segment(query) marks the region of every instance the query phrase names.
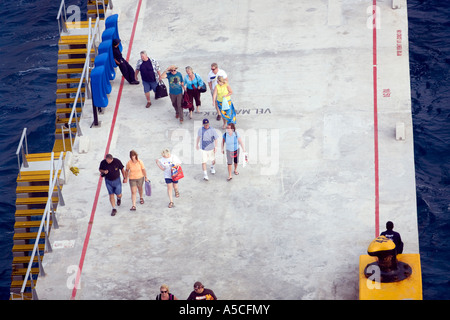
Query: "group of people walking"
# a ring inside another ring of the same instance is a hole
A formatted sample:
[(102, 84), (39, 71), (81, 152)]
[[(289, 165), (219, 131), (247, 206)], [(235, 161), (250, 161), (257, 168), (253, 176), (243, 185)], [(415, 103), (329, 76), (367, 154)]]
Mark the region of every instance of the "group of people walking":
[[(189, 110), (189, 117), (191, 120), (195, 102), (196, 112), (200, 112), (201, 102), (201, 93), (206, 91), (206, 84), (198, 73), (194, 73), (193, 67), (187, 66), (185, 77), (180, 73), (177, 66), (171, 65), (162, 72), (159, 64), (156, 60), (149, 57), (145, 51), (140, 51), (140, 58), (137, 62), (135, 71), (123, 57), (119, 49), (120, 40), (116, 38), (113, 42), (113, 50), (114, 58), (124, 77), (129, 83), (134, 85), (139, 84), (138, 76), (140, 73), (145, 96), (147, 101), (146, 108), (151, 106), (150, 90), (156, 92), (157, 85), (164, 79), (168, 79), (170, 100), (175, 111), (175, 116), (182, 124), (184, 120), (183, 109), (183, 100), (188, 100)], [(244, 145), (240, 135), (236, 130), (236, 113), (230, 97), (233, 92), (228, 83), (228, 77), (226, 72), (218, 67), (218, 63), (212, 63), (207, 82), (217, 114), (216, 120), (224, 119), (222, 127), (225, 131), (222, 137), (221, 152), (226, 155), (228, 170), (227, 182), (240, 173), (237, 170), (241, 148), (245, 153)], [(107, 154), (100, 164), (99, 168), (100, 174), (104, 177), (112, 208), (111, 215), (114, 216), (117, 212), (117, 206), (121, 206), (122, 196), (122, 182), (130, 185), (132, 202), (131, 211), (136, 211), (138, 198), (140, 204), (144, 204), (144, 183), (150, 183), (145, 166), (135, 150), (130, 150), (130, 160), (124, 165), (119, 159)], [(203, 127), (199, 129), (195, 147), (202, 152), (202, 163), (203, 179), (209, 181), (207, 166), (210, 162), (210, 173), (215, 174), (216, 155), (220, 136), (217, 130), (211, 127), (209, 119), (205, 118), (203, 122)], [(181, 167), (181, 160), (175, 155), (171, 155), (169, 148), (161, 151), (161, 157), (155, 160), (157, 167), (163, 171), (169, 199), (168, 208), (174, 207), (174, 196), (179, 199), (180, 193), (177, 180), (173, 179), (172, 174), (173, 167)], [(123, 180), (119, 177), (121, 172)]]
[[(117, 212), (116, 206), (120, 206), (122, 199), (122, 183), (129, 183), (131, 191), (131, 197), (132, 205), (129, 211), (136, 211), (136, 205), (139, 193), (139, 203), (144, 205), (144, 183), (150, 183), (146, 167), (135, 150), (131, 150), (129, 154), (130, 159), (124, 166), (121, 160), (112, 156), (112, 154), (107, 154), (104, 159), (100, 162), (99, 169), (100, 175), (105, 178), (105, 183), (109, 196), (112, 209), (111, 215), (114, 216)], [(216, 154), (218, 147), (218, 142), (220, 137), (217, 131), (210, 126), (209, 120), (205, 118), (203, 121), (203, 126), (198, 131), (198, 135), (196, 141), (196, 149), (202, 152), (202, 161), (203, 179), (209, 181), (207, 167), (210, 162), (210, 173), (215, 175)], [(240, 152), (240, 148), (245, 152), (244, 144), (240, 135), (235, 129), (235, 125), (232, 123), (227, 125), (226, 130), (222, 137), (221, 152), (226, 155), (228, 170), (227, 182), (233, 178), (232, 174), (239, 175), (238, 168)], [(161, 157), (155, 160), (157, 167), (164, 172), (164, 177), (167, 188), (167, 192), (169, 199), (168, 209), (174, 207), (173, 194), (175, 194), (175, 198), (180, 198), (180, 193), (177, 181), (173, 176), (173, 168), (179, 168), (181, 165), (181, 161), (176, 155), (172, 155), (169, 149), (164, 149), (161, 153)], [(123, 180), (121, 179), (120, 174), (122, 174)]]
[[(183, 76), (178, 70), (177, 66), (171, 65), (162, 72), (158, 61), (149, 57), (146, 51), (140, 51), (140, 58), (137, 62), (135, 70), (123, 57), (119, 48), (120, 39), (113, 40), (113, 53), (115, 61), (121, 71), (123, 76), (129, 83), (134, 85), (139, 84), (138, 75), (140, 74), (147, 103), (144, 107), (148, 108), (152, 105), (150, 93), (152, 91), (156, 92), (158, 85), (166, 78), (169, 84), (169, 94), (172, 105), (175, 111), (175, 116), (182, 124), (184, 120), (183, 108), (189, 109), (189, 118), (192, 119), (193, 111), (200, 112), (201, 102), (201, 93), (207, 91), (205, 82), (199, 74), (194, 72), (193, 68), (190, 66), (185, 67), (186, 75)], [(214, 106), (217, 112), (217, 120), (223, 119), (223, 130), (230, 123), (236, 124), (236, 113), (231, 98), (233, 92), (229, 84), (227, 73), (223, 70), (219, 68), (217, 63), (212, 63), (207, 82), (210, 90)], [(187, 103), (183, 103), (185, 99)]]
[[(105, 180), (105, 184), (109, 195), (110, 201), (112, 207), (111, 216), (115, 216), (117, 212), (116, 206), (120, 206), (122, 201), (122, 181), (120, 175), (122, 172), (123, 183), (130, 183), (132, 205), (129, 211), (136, 211), (137, 196), (139, 193), (139, 203), (144, 205), (144, 182), (150, 183), (147, 174), (147, 169), (135, 150), (130, 150), (130, 158), (125, 167), (119, 158), (115, 158), (110, 154), (106, 154), (105, 159), (100, 162), (99, 170), (100, 174)], [(167, 190), (170, 202), (168, 207), (172, 208), (174, 204), (173, 199), (173, 191), (175, 191), (175, 197), (179, 198), (180, 194), (178, 188), (178, 181), (173, 181), (172, 176), (172, 168), (180, 165), (180, 161), (176, 156), (172, 156), (168, 149), (164, 149), (161, 154), (161, 158), (155, 160), (157, 165), (164, 172), (164, 176), (167, 187)]]

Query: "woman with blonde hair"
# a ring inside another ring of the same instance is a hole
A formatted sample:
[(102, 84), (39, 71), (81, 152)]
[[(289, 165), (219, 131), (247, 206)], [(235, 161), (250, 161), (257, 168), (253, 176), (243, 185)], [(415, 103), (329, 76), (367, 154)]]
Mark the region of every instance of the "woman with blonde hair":
[(184, 83), (186, 87), (186, 91), (190, 101), (192, 105), (192, 109), (189, 110), (190, 118), (192, 118), (192, 112), (194, 109), (193, 104), (195, 99), (196, 108), (197, 108), (196, 112), (199, 113), (199, 107), (201, 106), (201, 102), (200, 98), (201, 92), (199, 89), (204, 85), (202, 78), (198, 74), (193, 71), (192, 67), (188, 66), (185, 69), (187, 74), (184, 78)]
[(169, 292), (169, 288), (166, 284), (162, 284), (160, 288), (160, 295), (159, 293), (156, 297), (156, 300), (178, 300), (176, 296)]
[(178, 181), (172, 181), (172, 167), (181, 165), (181, 161), (175, 155), (171, 155), (170, 150), (164, 149), (161, 154), (163, 156), (159, 159), (156, 159), (156, 163), (159, 168), (164, 172), (164, 176), (167, 187), (168, 196), (170, 201), (168, 207), (171, 208), (174, 206), (173, 197), (173, 189), (175, 192), (175, 197), (177, 198), (180, 196), (178, 186)]
[(232, 90), (228, 84), (226, 79), (221, 76), (217, 76), (217, 84), (214, 90), (213, 97), (213, 101), (216, 101), (217, 106), (221, 115), (223, 119), (223, 129), (225, 129), (227, 125), (231, 123), (236, 124), (236, 114), (233, 103), (230, 98), (232, 94)]
[(144, 205), (143, 190), (143, 186), (144, 180), (148, 182), (147, 176), (146, 169), (143, 162), (139, 159), (136, 151), (132, 150), (130, 152), (130, 159), (126, 166), (127, 177), (129, 181), (132, 197), (132, 206), (130, 210), (135, 212), (136, 208), (137, 191), (139, 191), (140, 199), (140, 203)]

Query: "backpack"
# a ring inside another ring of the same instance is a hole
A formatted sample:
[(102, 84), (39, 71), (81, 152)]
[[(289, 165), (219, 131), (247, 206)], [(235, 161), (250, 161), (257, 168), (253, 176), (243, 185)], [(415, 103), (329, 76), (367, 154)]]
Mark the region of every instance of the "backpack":
[[(238, 148), (238, 142), (237, 133), (235, 132), (233, 132), (233, 136), (235, 140), (233, 141), (235, 141), (234, 146), (235, 144), (235, 152)], [(226, 131), (223, 135), (223, 139), (226, 145), (226, 138), (227, 134)]]

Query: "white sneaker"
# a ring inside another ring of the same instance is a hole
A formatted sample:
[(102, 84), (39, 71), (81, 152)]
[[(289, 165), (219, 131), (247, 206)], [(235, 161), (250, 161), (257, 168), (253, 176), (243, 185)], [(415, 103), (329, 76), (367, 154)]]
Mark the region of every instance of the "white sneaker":
[(204, 175), (204, 179), (205, 181), (209, 181), (209, 179), (207, 175)]
[(211, 174), (215, 174), (215, 169), (212, 165), (210, 169)]

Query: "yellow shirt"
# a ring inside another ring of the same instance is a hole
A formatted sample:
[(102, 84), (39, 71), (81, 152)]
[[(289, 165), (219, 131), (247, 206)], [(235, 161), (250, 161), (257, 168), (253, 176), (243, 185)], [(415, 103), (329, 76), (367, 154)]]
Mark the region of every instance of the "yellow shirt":
[(139, 179), (143, 177), (144, 177), (142, 170), (146, 168), (141, 160), (139, 160), (135, 163), (134, 164), (132, 160), (129, 160), (126, 166), (126, 169), (129, 173), (128, 178), (131, 179)]
[(223, 97), (224, 95), (228, 95), (229, 93), (227, 86), (227, 84), (219, 85), (218, 83), (216, 87), (217, 89), (217, 101), (221, 102), (223, 101)]

